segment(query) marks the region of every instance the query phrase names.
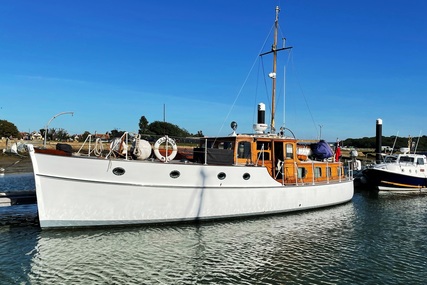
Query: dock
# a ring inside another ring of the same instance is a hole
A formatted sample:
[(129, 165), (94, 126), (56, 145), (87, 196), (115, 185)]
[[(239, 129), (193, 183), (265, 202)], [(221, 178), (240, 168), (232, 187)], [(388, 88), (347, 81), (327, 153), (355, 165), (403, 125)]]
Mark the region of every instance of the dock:
[(0, 192), (0, 207), (17, 205), (30, 204), (35, 204), (37, 203), (36, 194), (35, 190), (20, 190), (22, 191), (4, 192)]

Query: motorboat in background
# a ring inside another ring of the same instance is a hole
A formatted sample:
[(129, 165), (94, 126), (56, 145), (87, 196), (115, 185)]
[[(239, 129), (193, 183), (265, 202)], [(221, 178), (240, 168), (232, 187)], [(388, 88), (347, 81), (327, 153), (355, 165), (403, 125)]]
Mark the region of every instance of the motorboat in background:
[[(420, 192), (426, 190), (427, 182), (427, 163), (425, 154), (417, 154), (417, 148), (420, 137), (419, 135), (417, 143), (413, 142), (413, 138), (409, 137), (407, 143), (407, 147), (400, 148), (398, 153), (393, 153), (397, 139), (397, 135), (393, 147), (382, 147), (382, 119), (376, 119), (376, 163), (369, 165), (362, 171), (362, 175), (355, 178), (355, 183), (370, 191), (375, 195), (381, 192), (401, 192), (405, 193), (416, 192)], [(382, 152), (384, 151), (390, 151), (389, 155)]]
[[(127, 132), (117, 143), (111, 146), (109, 152), (98, 156), (78, 155), (66, 149), (47, 151), (28, 145), (34, 171), (40, 227), (45, 228), (99, 226), (162, 223), (208, 220), (265, 215), (321, 208), (346, 203), (352, 199), (354, 190), (352, 177), (345, 175), (343, 163), (334, 159), (334, 155), (328, 144), (322, 143), (320, 149), (316, 143), (310, 147), (317, 152), (310, 152), (306, 144), (293, 137), (286, 137), (282, 132), (276, 133), (274, 125), (274, 107), (271, 114), (272, 122), (269, 127), (265, 122), (265, 105), (261, 103), (258, 107), (258, 119), (253, 134), (236, 134), (237, 124), (232, 122), (233, 132), (230, 136), (201, 138), (198, 147), (193, 149), (192, 159), (174, 160), (179, 148), (174, 139), (167, 136), (160, 138), (154, 145), (136, 136), (130, 149)], [(272, 50), (268, 53), (273, 53), (275, 62), (278, 50), (276, 31)], [(273, 83), (272, 107), (275, 99), (275, 76), (271, 76)], [(277, 31), (279, 10), (277, 6), (275, 25)], [(274, 75), (276, 65), (272, 64)]]
[(365, 176), (367, 185), (370, 188), (377, 191), (390, 192), (417, 192), (426, 190), (427, 184), (427, 159), (425, 155), (412, 153), (409, 152), (409, 148), (401, 148), (400, 150), (401, 154), (395, 154), (385, 155), (382, 162), (371, 166), (363, 171), (363, 175)]

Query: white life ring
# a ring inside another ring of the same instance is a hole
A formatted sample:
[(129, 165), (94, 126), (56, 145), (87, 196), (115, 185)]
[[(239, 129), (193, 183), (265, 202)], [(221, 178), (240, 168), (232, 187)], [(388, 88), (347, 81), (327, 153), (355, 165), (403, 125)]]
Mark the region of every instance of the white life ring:
[[(177, 153), (177, 146), (175, 141), (167, 136), (166, 136), (157, 140), (154, 145), (154, 152), (156, 157), (160, 160), (164, 162), (166, 162), (170, 161), (174, 159)], [(170, 144), (172, 147), (172, 153), (169, 155), (166, 154), (166, 157), (162, 155), (159, 151), (159, 148), (161, 144), (165, 143)]]

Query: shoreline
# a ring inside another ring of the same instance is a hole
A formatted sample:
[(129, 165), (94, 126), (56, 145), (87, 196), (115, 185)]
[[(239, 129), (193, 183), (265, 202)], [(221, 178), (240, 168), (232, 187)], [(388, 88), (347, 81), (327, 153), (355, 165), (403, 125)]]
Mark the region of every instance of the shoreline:
[(30, 157), (28, 156), (20, 156), (13, 154), (9, 154), (1, 153), (0, 156), (0, 168), (4, 168), (4, 174), (23, 173), (32, 173), (33, 169)]
[[(26, 153), (23, 155), (19, 155), (8, 152), (2, 152), (7, 148), (5, 139), (0, 139), (0, 168), (4, 168), (4, 174), (23, 173), (33, 173), (33, 169), (30, 156)], [(36, 147), (43, 147), (43, 141), (35, 140), (36, 141), (14, 140), (10, 140), (9, 145), (19, 142), (32, 144)], [(65, 142), (71, 145), (74, 151), (78, 150), (82, 144), (79, 142)], [(58, 142), (54, 141), (48, 141), (46, 145), (47, 149), (55, 149)]]

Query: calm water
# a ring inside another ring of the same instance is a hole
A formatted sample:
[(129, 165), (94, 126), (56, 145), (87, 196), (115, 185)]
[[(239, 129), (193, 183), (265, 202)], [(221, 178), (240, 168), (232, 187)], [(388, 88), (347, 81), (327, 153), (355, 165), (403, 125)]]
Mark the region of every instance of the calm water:
[[(42, 231), (31, 222), (13, 226), (0, 225), (0, 284), (425, 284), (427, 277), (427, 195), (397, 196), (385, 195), (376, 199), (357, 193), (351, 202), (341, 206), (316, 211), (254, 219), (192, 225), (159, 226), (106, 229)], [(15, 214), (30, 221), (36, 216), (36, 205), (23, 205), (4, 208), (0, 208), (0, 220)], [(21, 190), (35, 188), (31, 175), (18, 175), (10, 179), (6, 176), (0, 179), (0, 187), (14, 188)]]

